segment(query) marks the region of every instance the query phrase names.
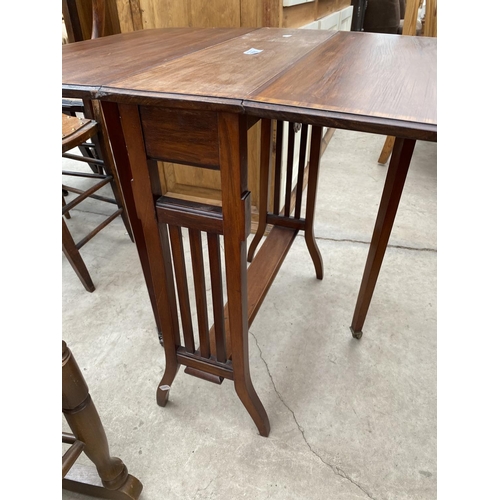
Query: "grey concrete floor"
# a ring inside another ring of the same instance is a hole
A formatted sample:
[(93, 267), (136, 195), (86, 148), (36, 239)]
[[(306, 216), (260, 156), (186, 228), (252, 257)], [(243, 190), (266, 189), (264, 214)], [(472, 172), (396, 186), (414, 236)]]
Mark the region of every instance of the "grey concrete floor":
[[(337, 130), (322, 160), (315, 229), (325, 268), (324, 280), (318, 282), (302, 236), (298, 236), (249, 332), (251, 373), (255, 387), (269, 415), (272, 430), (268, 438), (261, 437), (235, 393), (231, 380), (218, 386), (178, 372), (167, 407), (156, 406), (155, 391), (164, 369), (164, 355), (156, 336), (154, 320), (135, 247), (128, 238), (119, 218), (81, 249), (97, 289), (92, 294), (85, 291), (64, 256), (62, 260), (62, 333), (84, 374), (107, 434), (111, 453), (121, 458), (144, 486), (141, 500), (257, 499), (329, 499), (424, 500), (436, 498), (436, 308), (436, 210), (437, 144), (417, 142), (401, 203), (361, 340), (352, 339), (349, 329), (387, 167), (376, 163), (385, 137)], [(90, 203), (74, 211), (69, 227), (76, 234), (103, 219), (101, 205)], [(62, 500), (83, 499), (81, 495), (63, 491)]]

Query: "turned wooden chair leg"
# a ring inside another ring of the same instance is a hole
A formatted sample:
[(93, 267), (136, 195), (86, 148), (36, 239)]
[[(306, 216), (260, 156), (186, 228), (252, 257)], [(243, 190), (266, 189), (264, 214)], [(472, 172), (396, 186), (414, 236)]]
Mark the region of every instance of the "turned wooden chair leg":
[(63, 217), (62, 222), (62, 250), (78, 277), (87, 291), (92, 292), (96, 289), (85, 264), (79, 252)]
[[(64, 194), (63, 192), (62, 199), (62, 205), (63, 209), (66, 204), (65, 197), (64, 199)], [(65, 219), (70, 219), (71, 217), (70, 213), (69, 211), (64, 214), (64, 216), (67, 218)]]
[(394, 146), (395, 141), (395, 137), (391, 136), (387, 136), (382, 150), (378, 160), (379, 165), (380, 164), (386, 164), (390, 157)]
[(71, 476), (71, 471), (76, 465), (66, 473), (63, 482), (63, 487), (78, 492), (104, 498), (125, 499), (137, 499), (142, 491), (142, 484), (133, 476), (129, 474), (127, 468), (121, 459), (110, 456), (107, 438), (101, 420), (89, 393), (87, 385), (71, 351), (63, 340), (62, 347), (62, 411), (77, 441), (82, 444), (83, 451), (95, 465), (102, 485), (96, 484), (90, 478), (89, 474), (81, 475), (85, 480), (77, 479), (78, 474)]

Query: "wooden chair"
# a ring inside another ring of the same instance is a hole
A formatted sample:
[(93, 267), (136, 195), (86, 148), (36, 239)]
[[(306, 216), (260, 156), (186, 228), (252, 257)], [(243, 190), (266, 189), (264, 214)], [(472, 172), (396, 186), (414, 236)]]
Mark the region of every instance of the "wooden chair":
[[(121, 215), (127, 231), (132, 241), (134, 241), (130, 224), (119, 185), (116, 181), (116, 171), (105, 128), (101, 119), (100, 104), (78, 99), (62, 99), (62, 156), (80, 162), (86, 162), (93, 172), (69, 171), (62, 171), (64, 176), (82, 177), (98, 181), (92, 187), (82, 190), (63, 183), (62, 210), (62, 245), (64, 253), (87, 291), (93, 292), (95, 288), (89, 273), (79, 252), (80, 248), (117, 217)], [(116, 211), (80, 241), (75, 243), (64, 219), (70, 219), (70, 210), (88, 198), (92, 198), (108, 203), (117, 205)], [(92, 0), (92, 29), (91, 38), (101, 37), (104, 33), (105, 5), (104, 0)], [(81, 34), (81, 28), (77, 22), (77, 8), (74, 0), (64, 0), (63, 5), (63, 11), (71, 22), (71, 32), (76, 31)], [(115, 198), (106, 197), (95, 193), (108, 184), (111, 186)], [(70, 192), (79, 195), (67, 204), (65, 198)], [(80, 150), (79, 156), (68, 152), (75, 148)]]
[[(92, 292), (96, 289), (79, 251), (86, 243), (118, 216), (121, 215), (128, 234), (133, 242), (133, 235), (118, 184), (115, 180), (116, 172), (108, 144), (104, 144), (103, 126), (95, 120), (67, 115), (62, 113), (62, 156), (76, 161), (88, 163), (95, 166), (94, 171), (88, 172), (62, 170), (63, 176), (81, 177), (95, 180), (92, 186), (83, 190), (63, 183), (62, 210), (62, 250), (87, 291)], [(117, 209), (93, 230), (78, 242), (74, 241), (66, 223), (65, 218), (69, 219), (71, 210), (88, 198), (92, 198), (107, 203), (116, 205)], [(87, 149), (96, 153), (88, 156), (72, 154), (68, 152), (78, 146), (82, 146), (80, 151)], [(115, 198), (95, 194), (100, 190), (110, 184)], [(78, 194), (75, 198), (67, 203), (64, 196), (64, 192)], [(96, 142), (87, 142), (91, 137)]]
[[(62, 460), (62, 470), (63, 488), (68, 490), (95, 497), (120, 500), (137, 500), (142, 492), (143, 487), (140, 481), (128, 473), (127, 468), (121, 459), (110, 456), (107, 438), (101, 420), (90, 395), (87, 385), (71, 351), (63, 340), (62, 345), (62, 411), (73, 434), (62, 432), (62, 442), (71, 445), (64, 454)], [(75, 463), (83, 451), (95, 465), (97, 470)]]
[[(415, 36), (417, 29), (418, 9), (423, 4), (423, 0), (406, 0), (405, 13), (403, 25), (402, 35)], [(437, 0), (426, 0), (425, 15), (423, 30), (423, 36), (437, 36)], [(392, 152), (396, 138), (392, 136), (387, 136), (386, 140), (383, 147), (377, 163), (386, 164)]]

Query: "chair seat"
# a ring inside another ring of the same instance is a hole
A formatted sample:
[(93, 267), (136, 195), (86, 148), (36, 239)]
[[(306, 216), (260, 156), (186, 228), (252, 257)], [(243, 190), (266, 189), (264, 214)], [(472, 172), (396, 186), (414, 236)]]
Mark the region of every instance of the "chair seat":
[(63, 113), (62, 116), (62, 153), (64, 153), (86, 141), (97, 133), (98, 125), (96, 121), (89, 119), (70, 116)]

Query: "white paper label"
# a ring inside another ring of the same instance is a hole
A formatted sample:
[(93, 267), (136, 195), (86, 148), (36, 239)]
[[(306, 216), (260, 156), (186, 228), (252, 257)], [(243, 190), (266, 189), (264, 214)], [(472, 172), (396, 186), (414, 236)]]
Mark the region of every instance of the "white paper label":
[(243, 53), (249, 55), (257, 54), (261, 52), (262, 52), (262, 50), (254, 49), (256, 48), (252, 48), (248, 50)]

